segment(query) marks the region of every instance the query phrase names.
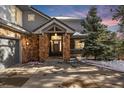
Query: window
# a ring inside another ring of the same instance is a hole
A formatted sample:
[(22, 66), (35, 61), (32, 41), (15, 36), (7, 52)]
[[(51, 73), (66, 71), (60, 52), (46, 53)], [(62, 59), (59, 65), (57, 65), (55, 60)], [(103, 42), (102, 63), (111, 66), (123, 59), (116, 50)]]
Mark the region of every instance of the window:
[(16, 14), (15, 19), (17, 24), (22, 26), (22, 11), (18, 8), (16, 8), (16, 11), (15, 16)]
[(11, 22), (19, 25), (22, 26), (22, 12), (19, 8), (15, 6), (11, 6)]
[(11, 6), (11, 21), (12, 23), (16, 23), (16, 19), (15, 21), (16, 17), (16, 7), (15, 6)]
[(35, 15), (33, 14), (28, 14), (28, 21), (34, 21), (35, 19)]
[(75, 40), (75, 49), (79, 49), (84, 48), (84, 42), (81, 42), (81, 40)]

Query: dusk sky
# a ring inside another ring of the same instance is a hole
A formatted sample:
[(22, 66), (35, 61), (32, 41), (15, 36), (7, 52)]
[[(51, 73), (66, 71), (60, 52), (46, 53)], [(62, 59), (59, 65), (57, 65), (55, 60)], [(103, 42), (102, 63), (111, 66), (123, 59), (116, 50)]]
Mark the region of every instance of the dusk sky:
[[(33, 7), (46, 14), (50, 16), (63, 16), (72, 17), (85, 18), (91, 6), (92, 5), (37, 5), (33, 6)], [(118, 25), (117, 27), (118, 22), (114, 20), (112, 20), (112, 12), (111, 14), (110, 9), (114, 9), (119, 6), (111, 5), (98, 5), (97, 7), (98, 11), (98, 15), (102, 18), (103, 22), (101, 22), (109, 27), (107, 28), (113, 31), (117, 31), (118, 27)]]

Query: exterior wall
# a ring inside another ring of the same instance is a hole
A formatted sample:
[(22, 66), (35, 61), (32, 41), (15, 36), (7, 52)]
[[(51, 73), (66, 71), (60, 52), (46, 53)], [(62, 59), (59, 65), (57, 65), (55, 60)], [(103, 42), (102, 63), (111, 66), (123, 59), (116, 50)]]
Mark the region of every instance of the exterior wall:
[[(49, 20), (45, 18), (40, 16), (40, 15), (30, 10), (26, 11), (24, 11), (23, 14), (23, 27), (29, 31), (33, 31), (35, 29), (48, 21)], [(35, 16), (35, 20), (33, 21), (28, 21), (28, 14), (34, 14)]]
[(21, 39), (22, 49), (22, 62), (25, 63), (26, 63), (30, 61), (39, 61), (39, 37), (36, 35), (23, 35)]
[(30, 60), (33, 61), (39, 61), (39, 36), (37, 35), (32, 35), (30, 38), (30, 42), (31, 48), (30, 52), (31, 56)]
[[(47, 34), (42, 35), (38, 35), (30, 34), (31, 35), (21, 34), (17, 33), (6, 28), (0, 28), (0, 37), (5, 37), (14, 39), (18, 39), (20, 42), (20, 58), (22, 59), (20, 59), (22, 63), (26, 63), (32, 61), (42, 61), (48, 58), (49, 56), (49, 39), (47, 35)], [(70, 35), (68, 34), (64, 35), (63, 36), (63, 59), (68, 60), (69, 60), (70, 56)]]
[(20, 60), (22, 63), (26, 63), (30, 61), (38, 61), (39, 59), (39, 37), (36, 35), (30, 35), (20, 34), (6, 28), (2, 28), (1, 26), (0, 31), (0, 37), (14, 39), (16, 39), (20, 41)]
[(24, 35), (22, 35), (21, 40), (21, 45), (22, 57), (22, 63), (27, 63), (29, 61), (28, 58), (30, 50), (29, 48), (31, 47), (27, 46), (27, 44), (25, 43), (29, 42), (28, 36)]
[(47, 57), (48, 59), (49, 53), (49, 39), (47, 35), (48, 34), (43, 34), (45, 35), (39, 35), (39, 60), (41, 61), (46, 59)]
[(70, 35), (69, 34), (65, 34), (63, 37), (63, 59), (65, 60), (69, 60), (70, 58)]

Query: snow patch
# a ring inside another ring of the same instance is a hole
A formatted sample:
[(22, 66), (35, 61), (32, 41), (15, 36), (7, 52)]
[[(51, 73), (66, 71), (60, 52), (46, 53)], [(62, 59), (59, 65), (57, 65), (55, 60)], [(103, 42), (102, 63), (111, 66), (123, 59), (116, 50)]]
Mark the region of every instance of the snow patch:
[(87, 61), (82, 60), (83, 63), (85, 63), (93, 65), (100, 67), (101, 67), (113, 70), (117, 71), (124, 72), (124, 61), (120, 60), (108, 61), (100, 61), (86, 60)]
[(5, 67), (0, 61), (0, 69), (5, 69)]
[(72, 35), (75, 36), (80, 35), (84, 35), (78, 32), (76, 32)]

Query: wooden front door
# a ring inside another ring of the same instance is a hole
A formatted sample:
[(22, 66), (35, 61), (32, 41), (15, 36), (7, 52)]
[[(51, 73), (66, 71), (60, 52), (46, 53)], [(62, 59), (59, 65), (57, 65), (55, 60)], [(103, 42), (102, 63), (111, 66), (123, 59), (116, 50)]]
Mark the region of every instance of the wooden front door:
[(53, 52), (55, 53), (59, 53), (60, 45), (60, 41), (58, 40), (54, 41), (53, 42)]

